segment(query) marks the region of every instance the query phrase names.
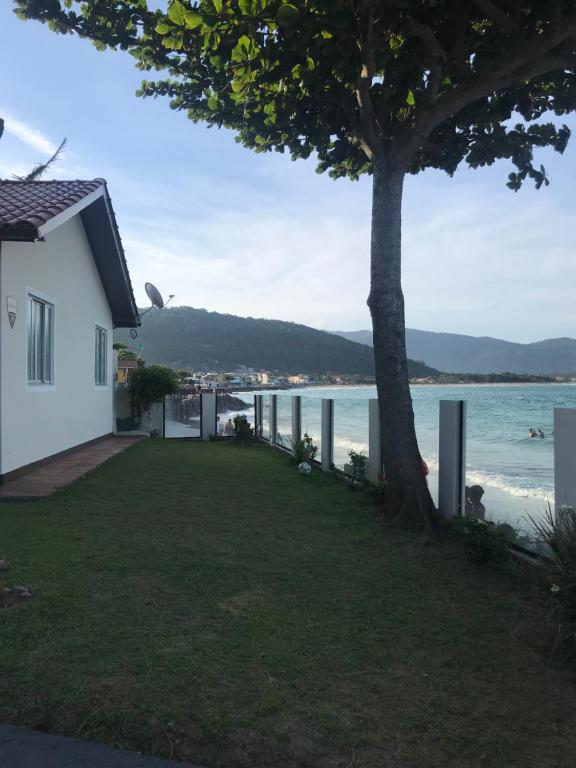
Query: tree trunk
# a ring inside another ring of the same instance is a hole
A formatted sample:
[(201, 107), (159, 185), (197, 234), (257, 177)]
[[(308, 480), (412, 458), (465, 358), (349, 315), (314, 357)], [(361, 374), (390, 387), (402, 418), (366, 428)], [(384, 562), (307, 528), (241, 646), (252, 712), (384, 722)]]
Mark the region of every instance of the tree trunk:
[(374, 161), (371, 255), (371, 287), (368, 303), (372, 317), (376, 380), (378, 393), (385, 490), (385, 508), (396, 524), (427, 530), (428, 535), (435, 530), (436, 511), (428, 489), (416, 437), (407, 363), (405, 335), (404, 301), (401, 284), (401, 217), (402, 195), (405, 172), (389, 154)]

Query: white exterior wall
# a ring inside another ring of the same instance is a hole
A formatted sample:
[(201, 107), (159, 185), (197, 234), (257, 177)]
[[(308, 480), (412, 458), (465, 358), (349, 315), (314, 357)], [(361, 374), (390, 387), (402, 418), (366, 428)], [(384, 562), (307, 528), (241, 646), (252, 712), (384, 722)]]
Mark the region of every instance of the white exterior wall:
[[(80, 218), (76, 215), (46, 236), (45, 242), (29, 243), (2, 242), (0, 254), (0, 473), (3, 474), (113, 431), (112, 316)], [(27, 296), (29, 292), (54, 304), (54, 372), (52, 385), (29, 385), (27, 379)], [(97, 325), (107, 330), (107, 386), (95, 386), (95, 329)], [(16, 297), (18, 309), (14, 329), (9, 326), (6, 305), (7, 296)]]

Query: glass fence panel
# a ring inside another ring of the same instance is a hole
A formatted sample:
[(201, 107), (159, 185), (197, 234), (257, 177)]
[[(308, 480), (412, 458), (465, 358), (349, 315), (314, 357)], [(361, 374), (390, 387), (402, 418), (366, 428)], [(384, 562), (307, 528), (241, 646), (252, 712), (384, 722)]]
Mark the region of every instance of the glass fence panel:
[(337, 469), (344, 470), (346, 465), (350, 465), (350, 450), (368, 457), (369, 401), (366, 397), (352, 397), (345, 401), (335, 400), (334, 407), (334, 464)]
[(292, 397), (288, 395), (278, 395), (277, 400), (277, 440), (279, 445), (290, 450), (292, 447), (291, 439), (292, 433)]
[(262, 437), (266, 440), (270, 440), (270, 420), (269, 416), (270, 412), (270, 399), (269, 395), (265, 394), (262, 399)]
[(166, 438), (200, 437), (200, 394), (181, 393), (173, 396), (169, 396), (165, 398), (164, 412), (164, 433)]
[(301, 426), (302, 438), (306, 434), (312, 439), (312, 443), (318, 449), (314, 457), (316, 461), (320, 461), (321, 455), (321, 399), (317, 398), (302, 397), (301, 402)]
[(502, 531), (516, 545), (545, 554), (547, 550), (539, 540), (533, 521), (544, 521), (548, 508), (553, 509), (553, 411), (538, 405), (538, 413), (528, 402), (524, 414), (520, 417), (521, 400), (528, 397), (517, 387), (510, 387), (508, 392), (499, 393), (498, 406), (469, 398), (467, 405), (466, 469), (465, 516), (503, 526)]
[(217, 415), (218, 435), (229, 436), (234, 434), (234, 421), (235, 417), (240, 416), (244, 417), (253, 429), (254, 425), (254, 398), (252, 392), (234, 392), (230, 394), (226, 393), (217, 393)]

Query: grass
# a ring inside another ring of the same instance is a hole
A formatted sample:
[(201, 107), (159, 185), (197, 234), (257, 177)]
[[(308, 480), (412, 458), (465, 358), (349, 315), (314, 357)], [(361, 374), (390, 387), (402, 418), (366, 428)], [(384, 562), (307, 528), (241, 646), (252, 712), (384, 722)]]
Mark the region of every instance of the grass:
[(264, 446), (242, 450), (228, 444), (151, 440), (129, 449), (74, 485), (43, 502), (0, 506), (0, 554), (13, 563), (3, 582), (32, 584), (39, 596), (34, 600), (0, 612), (0, 720), (138, 749), (148, 753), (186, 758), (210, 766), (356, 768), (469, 768), (473, 766), (573, 767), (576, 759), (576, 733), (573, 727), (576, 690), (566, 676), (550, 668), (522, 627), (535, 610), (527, 588), (496, 572), (470, 565), (454, 544), (425, 549), (412, 538), (385, 531), (371, 501), (318, 472), (301, 477), (282, 455)]

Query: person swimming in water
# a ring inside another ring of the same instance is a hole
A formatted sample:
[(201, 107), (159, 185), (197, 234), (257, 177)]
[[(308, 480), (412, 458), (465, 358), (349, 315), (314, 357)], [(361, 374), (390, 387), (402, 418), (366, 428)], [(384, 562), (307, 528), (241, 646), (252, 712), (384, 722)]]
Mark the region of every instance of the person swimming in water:
[(530, 428), (528, 433), (530, 438), (535, 438), (537, 437), (537, 433), (534, 428)]
[(538, 435), (540, 439), (544, 439), (545, 437), (545, 435), (542, 429), (540, 427), (538, 430)]

